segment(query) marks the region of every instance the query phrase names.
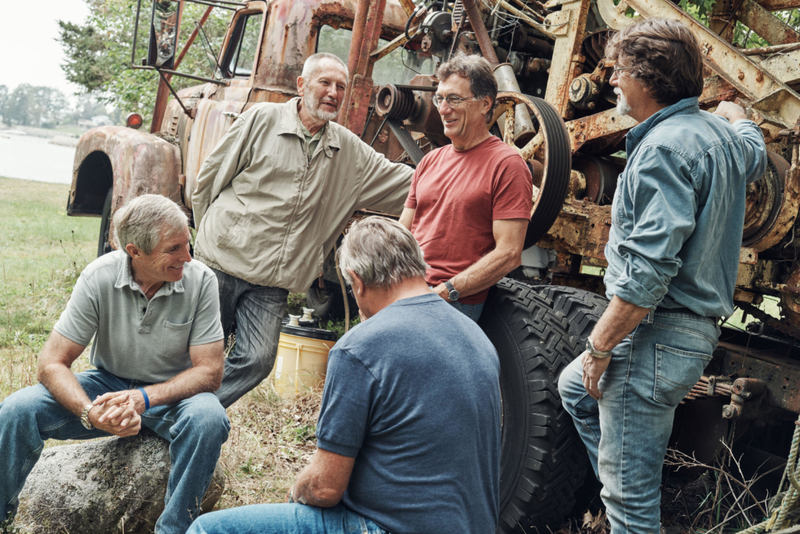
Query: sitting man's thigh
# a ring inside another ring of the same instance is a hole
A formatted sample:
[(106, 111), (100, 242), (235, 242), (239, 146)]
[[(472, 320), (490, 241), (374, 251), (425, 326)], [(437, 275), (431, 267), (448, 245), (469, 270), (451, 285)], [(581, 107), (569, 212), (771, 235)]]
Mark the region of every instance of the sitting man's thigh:
[(218, 398), (212, 393), (200, 393), (172, 405), (159, 406), (151, 408), (142, 414), (142, 424), (170, 441), (180, 432), (186, 431), (194, 435), (202, 436), (205, 440), (215, 436), (222, 442), (226, 440), (230, 425), (226, 412), (220, 403)]
[(348, 510), (341, 504), (331, 508), (321, 508), (297, 504), (268, 504), (254, 505), (224, 510), (201, 516), (192, 525), (187, 534), (282, 534), (296, 532), (307, 534), (361, 534), (364, 530), (362, 523), (366, 524), (368, 533), (379, 534), (384, 532), (371, 521), (362, 519), (356, 514)]

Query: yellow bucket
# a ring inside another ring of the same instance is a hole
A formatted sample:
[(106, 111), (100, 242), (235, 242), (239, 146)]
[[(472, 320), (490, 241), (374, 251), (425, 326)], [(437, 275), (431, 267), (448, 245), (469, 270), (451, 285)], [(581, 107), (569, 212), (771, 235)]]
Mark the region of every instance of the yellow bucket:
[(279, 340), (275, 366), (273, 372), (273, 386), (280, 396), (292, 396), (304, 391), (322, 386), (325, 377), (329, 350), (335, 343), (335, 336), (332, 332), (313, 328), (287, 326), (283, 327)]

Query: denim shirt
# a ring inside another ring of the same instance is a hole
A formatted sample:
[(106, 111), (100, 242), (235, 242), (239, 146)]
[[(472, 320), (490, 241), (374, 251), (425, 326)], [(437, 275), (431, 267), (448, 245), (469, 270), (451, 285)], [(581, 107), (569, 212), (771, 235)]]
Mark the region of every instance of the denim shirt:
[(766, 169), (766, 149), (761, 131), (751, 120), (740, 120), (731, 125), (727, 119), (699, 110), (698, 99), (693, 96), (663, 109), (632, 129), (626, 137), (627, 166), (619, 178), (612, 208), (612, 225), (605, 251), (609, 265), (604, 280), (608, 298), (615, 296), (640, 307), (653, 308), (660, 305), (668, 308), (685, 307), (702, 316), (729, 316), (733, 311), (733, 293), (737, 276), (745, 210), (745, 193), (747, 184), (760, 178)]

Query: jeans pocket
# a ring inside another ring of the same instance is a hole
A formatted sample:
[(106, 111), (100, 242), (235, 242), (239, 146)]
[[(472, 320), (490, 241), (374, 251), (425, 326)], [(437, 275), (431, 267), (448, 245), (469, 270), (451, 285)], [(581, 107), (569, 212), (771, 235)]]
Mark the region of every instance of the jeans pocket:
[(673, 348), (665, 345), (657, 344), (655, 348), (656, 355), (655, 382), (653, 397), (656, 402), (670, 406), (677, 406), (700, 378), (706, 366), (711, 359), (711, 354), (700, 352), (694, 352)]

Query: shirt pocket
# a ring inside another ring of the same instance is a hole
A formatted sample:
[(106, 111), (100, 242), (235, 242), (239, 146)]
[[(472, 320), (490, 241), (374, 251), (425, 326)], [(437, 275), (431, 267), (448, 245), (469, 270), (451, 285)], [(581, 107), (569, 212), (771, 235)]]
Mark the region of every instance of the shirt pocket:
[(661, 404), (676, 407), (701, 377), (706, 366), (710, 361), (713, 355), (702, 352), (695, 352), (678, 349), (664, 345), (656, 344), (655, 349), (656, 356), (655, 377), (655, 383), (653, 397), (654, 401)]
[(164, 321), (163, 335), (161, 346), (161, 355), (166, 358), (180, 358), (188, 355), (189, 345), (189, 338), (193, 321), (185, 323), (179, 324), (172, 323), (168, 321)]

